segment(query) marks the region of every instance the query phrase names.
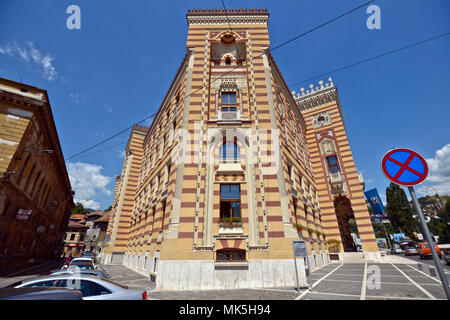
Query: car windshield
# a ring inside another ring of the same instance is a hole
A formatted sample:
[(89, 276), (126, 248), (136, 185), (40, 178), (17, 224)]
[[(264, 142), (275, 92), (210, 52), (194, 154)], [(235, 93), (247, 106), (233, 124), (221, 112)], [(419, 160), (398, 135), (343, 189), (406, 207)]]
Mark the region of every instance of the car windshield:
[(118, 283), (106, 278), (101, 278), (102, 281), (105, 281), (110, 283), (116, 285), (125, 289), (129, 289), (127, 288), (129, 287), (123, 284)]

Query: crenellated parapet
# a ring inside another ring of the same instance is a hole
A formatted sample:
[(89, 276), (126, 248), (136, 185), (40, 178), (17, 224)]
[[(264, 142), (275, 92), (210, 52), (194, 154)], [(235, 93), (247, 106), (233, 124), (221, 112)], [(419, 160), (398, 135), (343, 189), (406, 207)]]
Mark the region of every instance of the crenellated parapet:
[(305, 90), (305, 88), (301, 88), (299, 93), (292, 91), (292, 94), (297, 104), (301, 109), (302, 111), (318, 107), (336, 100), (338, 99), (336, 87), (335, 87), (331, 77), (329, 77), (328, 82), (324, 84), (322, 80), (318, 82), (319, 84), (317, 87), (312, 84), (309, 85), (309, 90)]
[(267, 24), (269, 17), (268, 9), (248, 9), (250, 8), (244, 9), (201, 9), (197, 10), (197, 9), (188, 10), (186, 15), (187, 19), (189, 25), (196, 24), (194, 25), (203, 24)]
[(133, 126), (133, 130), (137, 130), (147, 133), (149, 131), (149, 127), (148, 127), (141, 125), (136, 124), (134, 125)]

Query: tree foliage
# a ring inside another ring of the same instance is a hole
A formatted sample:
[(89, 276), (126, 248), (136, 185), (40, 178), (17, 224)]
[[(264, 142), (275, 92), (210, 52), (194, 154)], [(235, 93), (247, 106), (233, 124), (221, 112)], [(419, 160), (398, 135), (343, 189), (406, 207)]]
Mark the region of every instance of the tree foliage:
[(74, 207), (72, 211), (72, 214), (82, 214), (84, 215), (90, 212), (89, 210), (85, 209), (81, 202), (77, 202)]
[(448, 199), (444, 208), (444, 209), (439, 211), (436, 218), (432, 217), (430, 222), (428, 224), (431, 234), (439, 236), (439, 243), (450, 243), (450, 227), (449, 223), (450, 211), (450, 199)]
[(414, 212), (409, 203), (405, 191), (399, 186), (391, 182), (388, 188), (386, 188), (386, 195), (387, 201), (386, 212), (393, 227), (396, 232), (400, 232), (400, 229), (407, 236), (412, 238), (415, 232), (420, 232), (420, 228), (417, 220), (413, 216)]

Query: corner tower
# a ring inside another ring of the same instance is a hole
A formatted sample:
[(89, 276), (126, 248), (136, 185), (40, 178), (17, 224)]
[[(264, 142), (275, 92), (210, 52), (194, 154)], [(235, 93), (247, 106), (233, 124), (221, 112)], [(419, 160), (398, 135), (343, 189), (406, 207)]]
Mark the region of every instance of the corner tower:
[(330, 77), (327, 83), (320, 81), (318, 86), (310, 85), (308, 91), (301, 87), (301, 92), (293, 94), (305, 120), (307, 128), (307, 140), (311, 154), (316, 183), (319, 187), (318, 191), (319, 201), (321, 205), (323, 227), (326, 232), (328, 239), (334, 239), (339, 241), (339, 252), (357, 251), (350, 232), (349, 220), (354, 220), (360, 237), (363, 251), (367, 257), (376, 257), (378, 250), (372, 225), (363, 193), (364, 187), (364, 181), (361, 174), (358, 174), (352, 154), (344, 124), (338, 91)]

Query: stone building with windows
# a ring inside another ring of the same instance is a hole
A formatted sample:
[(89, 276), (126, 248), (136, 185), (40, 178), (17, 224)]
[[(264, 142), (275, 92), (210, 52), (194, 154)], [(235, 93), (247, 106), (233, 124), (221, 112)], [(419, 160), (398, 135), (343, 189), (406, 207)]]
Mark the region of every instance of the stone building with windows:
[(55, 254), (61, 254), (63, 247), (63, 238), (73, 206), (73, 193), (70, 183), (50, 106), (49, 98), (45, 90), (9, 80), (0, 77), (0, 269), (12, 268), (33, 262), (37, 262), (52, 258)]
[[(336, 88), (332, 82), (298, 95), (291, 93), (269, 50), (268, 21), (269, 15), (266, 9), (214, 10), (189, 10), (187, 14), (188, 30), (186, 54), (150, 127), (134, 126), (126, 148), (126, 155), (121, 175), (116, 178), (115, 195), (103, 258), (105, 263), (122, 263), (151, 277), (156, 283), (157, 290), (192, 290), (232, 288), (292, 286), (296, 284), (292, 241), (302, 239), (307, 243), (309, 263), (313, 269), (330, 262), (327, 239), (339, 240), (337, 252), (354, 250), (348, 238), (348, 219), (355, 217), (366, 257), (375, 258), (379, 255), (363, 194), (363, 187), (351, 154), (344, 127)], [(302, 283), (306, 281), (304, 264), (299, 263), (298, 274)]]

